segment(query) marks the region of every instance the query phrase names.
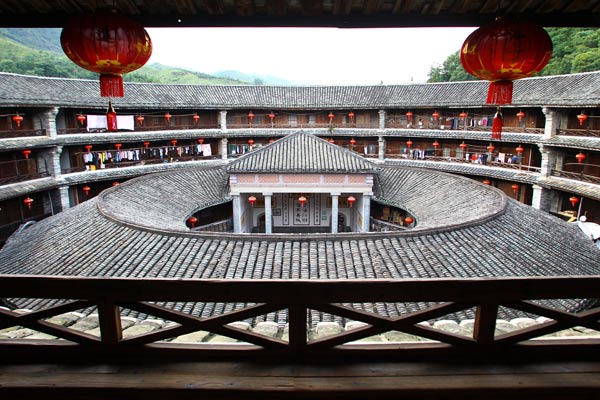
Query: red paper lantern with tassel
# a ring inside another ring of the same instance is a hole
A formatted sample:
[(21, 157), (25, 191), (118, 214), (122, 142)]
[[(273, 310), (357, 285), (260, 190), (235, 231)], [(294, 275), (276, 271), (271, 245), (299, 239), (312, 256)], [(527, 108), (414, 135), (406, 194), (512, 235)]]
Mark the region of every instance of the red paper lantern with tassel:
[(460, 53), (460, 60), (466, 72), (481, 79), (491, 81), (486, 102), (488, 104), (512, 104), (513, 80), (531, 76), (542, 70), (546, 66), (552, 55), (552, 42), (546, 31), (536, 24), (517, 20), (508, 20), (499, 17), (495, 22), (481, 27), (469, 35), (463, 44)]
[(525, 115), (525, 113), (521, 111), (519, 111), (516, 115), (518, 118), (520, 124), (522, 120)]
[(195, 226), (198, 221), (199, 220), (195, 217), (193, 216), (189, 218), (188, 221), (193, 229), (194, 227), (195, 229)]
[(352, 208), (354, 203), (356, 200), (356, 198), (352, 195), (348, 197), (347, 200), (350, 208)]
[[(583, 126), (583, 124), (588, 118), (588, 116), (587, 115), (583, 113), (583, 111), (582, 110), (581, 114), (577, 115), (577, 119), (579, 120), (580, 126)], [(14, 120), (14, 117), (13, 118)]]
[(570, 203), (572, 204), (572, 208), (575, 208), (579, 201), (579, 199), (575, 196), (571, 196), (569, 199)]
[(18, 113), (12, 117), (12, 120), (16, 123), (17, 127), (21, 127), (20, 126), (24, 118), (20, 115)]
[(102, 97), (124, 97), (124, 91), (122, 74), (137, 70), (147, 62), (152, 52), (152, 45), (150, 37), (143, 26), (115, 12), (97, 12), (99, 13), (75, 16), (71, 18), (62, 31), (60, 39), (63, 50), (69, 59), (82, 68), (100, 74), (100, 91)]

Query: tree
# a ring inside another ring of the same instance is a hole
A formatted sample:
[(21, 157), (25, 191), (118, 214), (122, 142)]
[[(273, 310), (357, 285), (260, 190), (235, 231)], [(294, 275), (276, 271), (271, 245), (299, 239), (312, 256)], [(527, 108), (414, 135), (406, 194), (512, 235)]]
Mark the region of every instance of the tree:
[(462, 66), (460, 60), (459, 52), (457, 51), (449, 56), (443, 63), (442, 66), (434, 66), (430, 69), (428, 82), (441, 82), (458, 81), (475, 80), (476, 78), (466, 72)]

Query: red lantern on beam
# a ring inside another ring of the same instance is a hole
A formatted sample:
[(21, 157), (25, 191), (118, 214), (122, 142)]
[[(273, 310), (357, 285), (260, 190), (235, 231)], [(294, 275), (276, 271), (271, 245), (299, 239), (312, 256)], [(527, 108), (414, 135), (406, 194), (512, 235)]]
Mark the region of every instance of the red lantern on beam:
[(141, 115), (138, 115), (136, 118), (137, 121), (140, 126), (142, 126), (143, 122), (145, 118)]
[(436, 151), (438, 149), (440, 145), (438, 141), (436, 139), (433, 143), (433, 146)]
[(177, 139), (172, 139), (171, 142), (172, 146), (176, 146), (177, 144)]
[(356, 144), (356, 141), (353, 137), (349, 142), (352, 147)]
[(194, 124), (198, 124), (200, 118), (198, 114), (196, 112), (193, 116), (193, 118)]
[(409, 111), (406, 113), (407, 121), (409, 124), (413, 122), (412, 121), (413, 113), (410, 111)]
[(26, 150), (22, 150), (22, 154), (24, 155), (25, 159), (29, 159), (29, 157), (32, 151), (28, 149), (24, 149)]
[(572, 206), (574, 209), (579, 202), (579, 198), (575, 196), (571, 196), (569, 199), (570, 202)]
[(252, 123), (255, 116), (253, 112), (251, 110), (248, 114), (249, 122)]
[(82, 126), (83, 126), (86, 120), (86, 116), (82, 114), (78, 114), (77, 117), (77, 119)]
[(462, 111), (459, 115), (460, 118), (464, 121), (466, 118), (468, 114), (466, 112)]
[(414, 219), (412, 217), (408, 216), (404, 219), (405, 224), (408, 226), (410, 226), (414, 221)]
[(24, 118), (22, 116), (17, 113), (17, 114), (12, 117), (12, 120), (16, 123), (17, 127), (20, 127), (20, 125)]
[(204, 143), (204, 139), (202, 138), (201, 138), (197, 139), (197, 140), (199, 144), (203, 144)]
[(307, 202), (307, 198), (303, 196), (300, 196), (298, 200), (302, 207), (304, 207), (306, 202)]
[(520, 110), (516, 115), (518, 118), (520, 124), (525, 115), (525, 113)]
[(433, 114), (432, 112), (432, 116), (435, 121), (437, 121), (439, 118), (440, 114), (436, 111), (435, 110)]
[(29, 210), (31, 210), (32, 204), (34, 201), (33, 199), (28, 196), (23, 200), (23, 201), (26, 206), (27, 206)]
[(466, 72), (481, 79), (491, 81), (486, 101), (487, 104), (512, 104), (513, 80), (532, 76), (544, 68), (552, 56), (552, 42), (546, 31), (541, 27), (533, 23), (498, 18), (497, 20), (478, 29), (469, 35), (463, 44), (460, 53), (460, 60)]
[(86, 197), (90, 196), (89, 195), (89, 191), (90, 193), (91, 189), (88, 185), (82, 187), (82, 191), (83, 191)]
[(112, 183), (112, 186), (118, 186), (120, 183), (116, 181)]
[(521, 155), (524, 151), (524, 149), (520, 144), (515, 150), (518, 156), (522, 156)]
[(252, 145), (256, 142), (251, 138), (249, 139), (247, 140), (249, 141), (247, 141), (250, 146), (254, 146)]
[(122, 145), (121, 143), (117, 143), (113, 145), (115, 146), (115, 148), (119, 151), (121, 149)]
[(489, 153), (494, 153), (492, 152), (496, 149), (495, 148), (491, 143), (485, 148), (487, 149)]
[(335, 142), (336, 141), (332, 138), (331, 137), (328, 141), (329, 143), (334, 144)]
[(152, 45), (150, 37), (142, 25), (114, 12), (99, 12), (99, 13), (75, 16), (71, 18), (62, 31), (60, 40), (63, 50), (69, 59), (82, 68), (100, 74), (100, 89), (102, 97), (124, 97), (124, 92), (122, 74), (137, 70), (147, 62), (152, 52)]
[(193, 216), (189, 218), (188, 221), (192, 228), (195, 228), (195, 226), (198, 221), (199, 220), (195, 217)]
[(270, 112), (268, 115), (272, 124), (274, 122), (275, 114), (273, 112)]
[(410, 149), (413, 144), (413, 141), (410, 139), (408, 139), (406, 143), (407, 147), (408, 148)]
[(93, 146), (91, 145), (85, 145), (84, 147), (89, 154)]
[(355, 203), (356, 199), (355, 197), (351, 195), (351, 196), (348, 197), (347, 200), (348, 203), (350, 208), (352, 208), (354, 203)]
[(482, 183), (486, 185), (491, 185), (491, 181), (487, 179), (484, 179)]
[(463, 141), (459, 146), (463, 152), (467, 149), (468, 145)]
[(578, 163), (582, 163), (585, 160), (586, 156), (586, 155), (581, 152), (579, 153), (574, 157), (576, 158)]
[[(582, 126), (584, 122), (588, 119), (588, 117), (587, 115), (583, 113), (583, 111), (582, 110), (581, 114), (577, 115), (577, 119), (579, 120), (580, 126)], [(13, 118), (14, 120), (14, 117)]]
[(148, 149), (150, 144), (150, 142), (148, 141), (147, 141), (143, 142), (143, 143), (146, 149)]
[(348, 117), (349, 117), (351, 123), (353, 122), (355, 115), (356, 114), (352, 111), (348, 113)]
[(164, 117), (166, 121), (167, 124), (171, 123), (170, 122), (171, 117), (172, 119), (172, 115), (168, 112), (166, 113), (165, 113)]
[(519, 189), (519, 185), (517, 184), (512, 184), (511, 187), (513, 191), (514, 194), (516, 195)]
[(329, 123), (332, 123), (334, 116), (334, 115), (331, 111), (328, 115), (329, 121)]
[(250, 203), (252, 207), (254, 207), (257, 199), (256, 198), (255, 196), (249, 196), (248, 198), (248, 202)]

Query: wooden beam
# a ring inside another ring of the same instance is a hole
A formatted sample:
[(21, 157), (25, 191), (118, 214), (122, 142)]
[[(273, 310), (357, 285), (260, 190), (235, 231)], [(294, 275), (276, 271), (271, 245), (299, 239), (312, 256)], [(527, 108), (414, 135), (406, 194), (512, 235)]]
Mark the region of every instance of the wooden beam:
[(288, 11), (288, 2), (285, 0), (273, 0), (266, 2), (265, 6), (267, 15), (281, 17), (286, 15)]
[(337, 15), (336, 16), (340, 15), (345, 16), (350, 14), (352, 9), (352, 0), (335, 0), (333, 8), (333, 15)]
[(235, 14), (238, 16), (243, 17), (250, 17), (254, 15), (255, 13), (254, 5), (254, 1), (252, 0), (235, 0), (234, 3)]
[(383, 6), (383, 1), (381, 0), (367, 0), (364, 5), (363, 12), (366, 15), (370, 15), (377, 14), (381, 9), (382, 4)]

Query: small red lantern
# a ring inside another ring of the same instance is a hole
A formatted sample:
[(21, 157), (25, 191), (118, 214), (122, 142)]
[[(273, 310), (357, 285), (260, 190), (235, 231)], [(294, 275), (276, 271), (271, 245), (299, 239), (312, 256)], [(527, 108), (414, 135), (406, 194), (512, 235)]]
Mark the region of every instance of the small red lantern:
[(200, 118), (198, 114), (196, 113), (195, 113), (192, 118), (193, 118), (194, 124), (198, 124)]
[(410, 139), (408, 139), (406, 143), (407, 147), (408, 148), (410, 149), (413, 144), (413, 141)]
[(85, 145), (84, 147), (89, 154), (93, 146), (91, 145)]
[(520, 110), (516, 115), (518, 118), (520, 124), (522, 120), (525, 115), (525, 113)]
[(248, 198), (248, 202), (250, 203), (252, 207), (254, 207), (257, 199), (256, 198), (255, 196), (249, 196)]
[(136, 118), (137, 121), (140, 126), (142, 126), (143, 122), (145, 118), (141, 115), (138, 115)]
[(118, 186), (119, 184), (120, 183), (116, 181), (112, 183), (113, 188), (114, 186)]
[(173, 139), (169, 142), (171, 142), (172, 146), (176, 146), (177, 144), (177, 139)]
[(334, 115), (331, 111), (328, 115), (329, 121), (329, 123), (331, 123), (334, 117)]
[(412, 217), (408, 216), (404, 219), (404, 221), (407, 226), (411, 225), (414, 221), (414, 219)]
[[(580, 126), (582, 126), (584, 122), (588, 119), (588, 117), (587, 115), (583, 113), (583, 111), (582, 110), (581, 114), (577, 115), (577, 119), (579, 120)], [(13, 119), (15, 118), (14, 116)]]
[(552, 42), (546, 31), (541, 27), (535, 24), (516, 20), (511, 21), (499, 18), (494, 22), (481, 27), (469, 35), (463, 44), (460, 53), (460, 60), (466, 72), (481, 79), (491, 81), (486, 102), (490, 104), (511, 104), (513, 85), (514, 80), (531, 76), (543, 69), (552, 56)]
[(489, 153), (493, 153), (493, 152), (495, 149), (495, 147), (490, 143), (487, 147), (487, 149)]
[(328, 141), (329, 143), (334, 144), (335, 142), (336, 141), (332, 138), (331, 137)]
[(413, 113), (410, 111), (409, 110), (406, 114), (407, 119), (408, 123), (412, 123), (412, 121)]
[(122, 146), (122, 145), (121, 143), (118, 143), (114, 144), (114, 145), (117, 150), (120, 150)]
[(274, 138), (270, 138), (269, 141), (269, 143), (274, 143), (275, 141), (275, 139)]
[(194, 227), (195, 229), (195, 226), (198, 221), (199, 220), (195, 217), (193, 216), (189, 218), (188, 221), (193, 229)]
[(518, 194), (517, 193), (519, 189), (519, 185), (517, 184), (512, 184), (511, 187), (513, 191), (514, 194)]
[(204, 143), (204, 139), (202, 138), (201, 138), (197, 139), (197, 140), (199, 144), (203, 144)]
[(27, 206), (29, 210), (31, 210), (32, 204), (34, 201), (33, 199), (28, 196), (23, 200), (23, 201), (26, 206)]
[(254, 146), (252, 145), (256, 142), (251, 138), (249, 139), (247, 140), (249, 141), (247, 141), (250, 146)]
[(581, 152), (579, 153), (574, 157), (577, 159), (578, 163), (582, 163), (585, 160), (586, 156), (586, 155)]
[(484, 179), (482, 183), (486, 185), (491, 185), (491, 181), (487, 179)]
[(463, 141), (459, 146), (463, 152), (467, 149), (468, 145)]
[(518, 156), (520, 156), (524, 151), (524, 149), (520, 144), (515, 150)]
[(23, 156), (24, 154), (25, 159), (29, 159), (29, 155), (31, 154), (31, 150), (27, 149), (23, 150), (22, 151)]
[(302, 196), (300, 196), (298, 200), (302, 207), (304, 207), (307, 200), (306, 197)]
[(437, 150), (440, 145), (438, 141), (436, 139), (433, 143), (434, 148)]
[(440, 115), (437, 111), (433, 111), (435, 112), (432, 115), (432, 116), (434, 120), (438, 120)]
[(122, 74), (130, 72), (140, 68), (148, 61), (152, 52), (152, 45), (150, 37), (142, 25), (114, 12), (100, 12), (92, 14), (74, 16), (63, 29), (61, 35), (61, 45), (67, 57), (79, 66), (87, 70), (100, 74), (100, 83), (101, 97), (124, 97), (124, 92)]
[(574, 196), (571, 196), (569, 199), (570, 202), (572, 206), (572, 208), (575, 208), (579, 201), (578, 197)]
[(347, 199), (348, 203), (350, 207), (351, 208), (352, 208), (354, 203), (356, 200), (357, 199), (353, 196), (349, 196)]
[(356, 144), (356, 140), (353, 138), (349, 141), (351, 146), (354, 146)]
[(171, 117), (172, 119), (172, 115), (168, 112), (166, 113), (165, 113), (164, 117), (166, 121), (167, 124), (171, 123), (170, 122)]
[(88, 185), (82, 187), (82, 191), (83, 191), (86, 197), (90, 196), (89, 195), (89, 193), (91, 189)]
[(17, 114), (12, 117), (12, 120), (16, 123), (17, 127), (20, 127), (21, 122), (23, 121), (23, 117), (17, 113)]
[(355, 118), (355, 113), (352, 111), (348, 113), (348, 116), (350, 120), (350, 122), (353, 122), (354, 116)]
[(468, 114), (466, 112), (462, 111), (459, 115), (460, 118), (464, 121), (466, 118)]
[(86, 120), (86, 116), (82, 114), (78, 114), (77, 117), (77, 119), (82, 126), (83, 126)]
[(276, 115), (272, 112), (271, 111), (268, 115), (268, 116), (270, 119), (271, 123), (273, 123), (275, 116)]
[(250, 123), (252, 123), (255, 115), (254, 114), (251, 110), (248, 114), (248, 116)]
[(148, 149), (150, 144), (150, 142), (148, 141), (147, 141), (143, 142), (143, 143), (146, 149)]

